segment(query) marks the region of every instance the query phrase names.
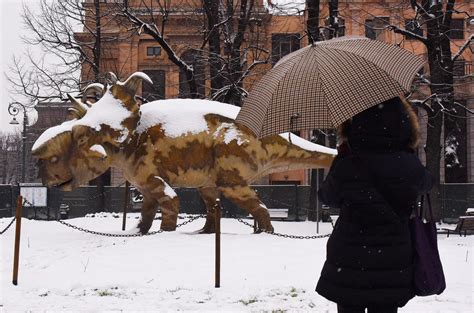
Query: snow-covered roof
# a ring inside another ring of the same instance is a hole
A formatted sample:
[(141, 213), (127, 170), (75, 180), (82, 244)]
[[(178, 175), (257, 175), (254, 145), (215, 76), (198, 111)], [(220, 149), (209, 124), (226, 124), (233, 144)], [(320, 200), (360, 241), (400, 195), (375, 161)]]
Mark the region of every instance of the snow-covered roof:
[(192, 99), (170, 99), (168, 100), (159, 100), (143, 104), (140, 108), (141, 118), (136, 130), (138, 133), (142, 133), (154, 125), (161, 124), (167, 136), (173, 137), (177, 137), (184, 134), (191, 133), (195, 134), (204, 131), (209, 130), (204, 116), (211, 113), (221, 115), (233, 119), (235, 119), (240, 109), (239, 107), (219, 102), (206, 100)]

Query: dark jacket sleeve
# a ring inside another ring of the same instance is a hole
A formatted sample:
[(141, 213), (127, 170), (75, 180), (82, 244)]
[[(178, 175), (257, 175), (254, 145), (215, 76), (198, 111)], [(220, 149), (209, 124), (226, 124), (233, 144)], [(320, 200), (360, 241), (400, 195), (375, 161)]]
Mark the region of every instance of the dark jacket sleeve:
[(325, 179), (318, 191), (318, 196), (321, 202), (331, 207), (339, 208), (341, 200), (340, 195), (340, 182), (337, 177), (337, 168), (341, 161), (344, 157), (340, 155), (337, 155), (332, 164), (328, 174)]

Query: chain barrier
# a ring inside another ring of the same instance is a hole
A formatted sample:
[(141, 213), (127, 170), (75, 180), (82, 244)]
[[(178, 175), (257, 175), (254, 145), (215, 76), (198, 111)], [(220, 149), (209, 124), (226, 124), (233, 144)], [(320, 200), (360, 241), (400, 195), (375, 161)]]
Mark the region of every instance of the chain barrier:
[[(111, 237), (137, 237), (148, 236), (157, 234), (165, 232), (161, 229), (156, 231), (149, 232), (145, 234), (138, 233), (132, 234), (121, 234), (107, 233), (95, 231), (87, 229), (74, 225), (73, 225), (62, 220), (55, 220), (58, 222), (66, 226), (83, 232), (92, 234), (97, 235)], [(192, 217), (188, 220), (176, 225), (176, 229), (190, 223), (204, 216), (200, 215), (197, 215), (197, 216)]]
[[(257, 229), (257, 232), (261, 232), (269, 234), (274, 236), (291, 239), (317, 239), (326, 238), (330, 236), (332, 234), (316, 235), (311, 235), (313, 236), (307, 235), (293, 235), (280, 233)], [(255, 226), (247, 222), (240, 218), (236, 218), (239, 222), (252, 228)]]
[(13, 217), (9, 224), (8, 224), (4, 230), (0, 231), (0, 235), (3, 235), (11, 226), (15, 221), (16, 219), (16, 217)]
[[(92, 234), (97, 235), (111, 237), (137, 237), (148, 236), (158, 234), (164, 232), (161, 228), (160, 230), (149, 232), (145, 234), (138, 233), (132, 234), (120, 234), (108, 233), (90, 230), (85, 228), (74, 225), (59, 219), (59, 220), (55, 219), (50, 216), (51, 220), (53, 220), (57, 222), (73, 229)], [(185, 221), (176, 225), (176, 229), (190, 223), (202, 217), (206, 217), (201, 214), (192, 217)], [(31, 205), (33, 204), (24, 198), (24, 203)]]
[[(137, 233), (135, 234), (117, 234), (101, 232), (91, 230), (80, 227), (66, 222), (62, 220), (58, 220), (52, 219), (66, 226), (83, 232), (92, 234), (96, 235), (112, 237), (137, 237), (153, 235), (158, 234), (164, 232), (161, 229), (157, 231), (149, 232), (146, 234)], [(329, 237), (332, 233), (320, 235), (295, 235), (273, 232), (260, 229), (257, 229), (257, 232), (261, 232), (269, 234), (275, 236), (283, 238), (294, 239), (318, 239), (325, 238)], [(195, 216), (184, 222), (177, 225), (176, 228), (178, 228), (190, 223), (202, 217), (206, 217), (205, 215), (201, 214)], [(236, 216), (230, 216), (239, 222), (252, 228), (254, 228), (253, 225)], [(24, 203), (32, 205), (28, 200), (24, 199)]]

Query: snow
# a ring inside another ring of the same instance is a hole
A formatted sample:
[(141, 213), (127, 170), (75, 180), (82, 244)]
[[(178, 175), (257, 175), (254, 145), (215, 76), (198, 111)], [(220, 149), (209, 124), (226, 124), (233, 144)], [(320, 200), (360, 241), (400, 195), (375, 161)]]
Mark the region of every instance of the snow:
[(279, 135), (285, 139), (285, 140), (289, 141), (289, 136), (291, 136), (291, 143), (302, 148), (306, 150), (312, 151), (316, 151), (329, 154), (335, 155), (337, 154), (337, 150), (313, 143), (298, 136), (290, 133), (283, 133)]
[(114, 97), (109, 89), (103, 96), (100, 100), (93, 104), (87, 111), (84, 117), (77, 121), (77, 125), (82, 125), (91, 127), (97, 131), (101, 131), (101, 125), (107, 125), (116, 130), (123, 130), (122, 122), (131, 115), (131, 114), (120, 100), (115, 98)]
[[(214, 288), (214, 235), (194, 234), (204, 223), (204, 218), (179, 228), (174, 232), (167, 232), (151, 236), (128, 238), (103, 237), (74, 230), (54, 221), (39, 221), (22, 219), (22, 227), (19, 275), (17, 287), (11, 284), (14, 240), (14, 226), (2, 235), (0, 286), (1, 301), (0, 312), (118, 312), (122, 311), (185, 312), (336, 312), (336, 306), (313, 291), (325, 259), (326, 239), (295, 240), (264, 234), (252, 234), (252, 229), (233, 219), (222, 219), (221, 254), (221, 288)], [(447, 280), (447, 289), (439, 296), (417, 297), (401, 309), (400, 313), (417, 312), (472, 312), (473, 302), (473, 278), (474, 236), (466, 237), (439, 235), (439, 248)], [(122, 214), (103, 213), (96, 214), (97, 218), (79, 218), (68, 220), (71, 224), (102, 232), (121, 233)], [(316, 224), (312, 222), (274, 222), (275, 230), (282, 233), (301, 235), (315, 235)], [(127, 232), (134, 229), (138, 221), (138, 214), (129, 214), (127, 220)], [(333, 227), (328, 223), (320, 223), (320, 234), (329, 233)], [(2, 218), (0, 222), (0, 229), (4, 228), (12, 218)], [(151, 230), (158, 230), (160, 220), (156, 220)], [(178, 224), (186, 220), (179, 219)]]
[(277, 15), (298, 15), (304, 13), (306, 0), (265, 0), (264, 3), (265, 8), (269, 11), (270, 14)]
[[(204, 115), (212, 113), (222, 115), (231, 119), (235, 119), (241, 109), (236, 106), (214, 101), (193, 99), (170, 99), (168, 100), (159, 100), (147, 103), (140, 107), (141, 118), (139, 124), (136, 129), (137, 133), (142, 133), (154, 125), (161, 124), (166, 135), (170, 137), (177, 137), (188, 134), (195, 134), (209, 130)], [(233, 123), (222, 123), (213, 134), (216, 139), (224, 129), (224, 142), (227, 144), (233, 140), (237, 140), (237, 144), (241, 145), (247, 142), (244, 136)], [(296, 135), (291, 135), (292, 143), (304, 149), (332, 154), (337, 154), (336, 150), (312, 143)], [(288, 132), (280, 135), (288, 141)]]
[(94, 151), (100, 154), (105, 157), (107, 157), (107, 154), (103, 146), (98, 144), (94, 144), (96, 145), (91, 146), (90, 150)]
[[(209, 131), (204, 115), (214, 113), (234, 120), (240, 111), (239, 107), (215, 101), (195, 99), (171, 99), (167, 100), (159, 100), (140, 105), (140, 120), (136, 130), (138, 134), (145, 132), (150, 127), (160, 124), (166, 135), (173, 138), (189, 134), (195, 134)], [(70, 131), (74, 125), (85, 125), (100, 131), (102, 125), (107, 125), (122, 132), (118, 142), (122, 142), (128, 137), (128, 130), (121, 125), (122, 121), (132, 115), (108, 90), (103, 97), (89, 108), (85, 116), (78, 120), (67, 121), (60, 125), (47, 129), (38, 139), (33, 146), (33, 151), (62, 132)], [(228, 144), (233, 140), (237, 140), (238, 146), (248, 142), (234, 123), (222, 123), (214, 133), (214, 139), (221, 135), (223, 129), (224, 142)], [(302, 148), (312, 151), (318, 151), (336, 155), (336, 150), (312, 143), (295, 135), (291, 135), (292, 143)], [(96, 144), (91, 149), (106, 156), (105, 150)], [(288, 132), (280, 135), (288, 141)]]
[(140, 122), (136, 129), (137, 133), (144, 133), (148, 128), (161, 123), (166, 135), (172, 137), (178, 137), (185, 134), (196, 134), (204, 131), (208, 131), (208, 127), (204, 117), (207, 114), (212, 113), (222, 115), (232, 119), (235, 119), (240, 109), (239, 107), (214, 101), (193, 99), (171, 99), (167, 100), (159, 100), (143, 104), (140, 108), (141, 117)]
[(158, 179), (164, 184), (164, 194), (170, 198), (172, 199), (176, 197), (177, 197), (177, 195), (173, 188), (168, 185), (161, 177), (157, 176), (154, 177)]
[(236, 140), (239, 146), (245, 143), (248, 143), (249, 141), (248, 139), (244, 139), (245, 135), (238, 129), (234, 123), (222, 123), (217, 129), (214, 134), (214, 138), (217, 138), (221, 133), (223, 129), (224, 131), (224, 141), (227, 145), (228, 144), (234, 140)]
[(73, 126), (75, 125), (76, 119), (66, 121), (59, 125), (52, 127), (49, 128), (44, 131), (35, 142), (32, 147), (32, 151), (34, 151), (39, 148), (46, 142), (62, 133), (69, 131), (71, 131)]

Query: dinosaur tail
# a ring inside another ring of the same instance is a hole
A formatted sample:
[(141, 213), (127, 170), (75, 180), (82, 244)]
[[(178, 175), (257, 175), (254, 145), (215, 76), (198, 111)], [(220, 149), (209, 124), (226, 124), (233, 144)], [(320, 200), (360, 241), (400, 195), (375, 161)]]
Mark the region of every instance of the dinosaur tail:
[(306, 169), (311, 168), (329, 168), (334, 158), (337, 153), (335, 149), (328, 148), (311, 142), (291, 133), (285, 133), (283, 134), (270, 136), (262, 139), (264, 146), (268, 153), (268, 158), (269, 162), (265, 164), (265, 174), (290, 170)]

